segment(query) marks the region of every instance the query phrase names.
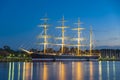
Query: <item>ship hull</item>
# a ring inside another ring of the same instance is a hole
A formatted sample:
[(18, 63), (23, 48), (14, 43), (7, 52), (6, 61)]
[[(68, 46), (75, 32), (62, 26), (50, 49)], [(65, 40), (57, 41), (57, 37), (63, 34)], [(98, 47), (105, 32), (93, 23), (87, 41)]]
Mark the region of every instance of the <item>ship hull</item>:
[(31, 54), (32, 60), (35, 61), (98, 61), (99, 57), (100, 56), (92, 56), (94, 55), (90, 56), (80, 56), (66, 55), (51, 55), (37, 54)]

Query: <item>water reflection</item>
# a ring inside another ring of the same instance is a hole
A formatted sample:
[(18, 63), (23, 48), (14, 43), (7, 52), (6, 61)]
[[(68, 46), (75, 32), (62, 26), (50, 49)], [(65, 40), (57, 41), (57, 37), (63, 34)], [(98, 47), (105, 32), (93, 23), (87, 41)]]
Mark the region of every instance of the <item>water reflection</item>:
[(93, 67), (93, 62), (91, 62), (89, 63), (90, 69), (90, 80), (93, 80), (93, 69), (94, 65)]
[(9, 69), (8, 80), (14, 80), (14, 61), (12, 64), (10, 61), (9, 65)]
[(25, 80), (25, 61), (23, 64), (23, 72), (22, 70), (23, 74), (22, 72), (23, 75), (22, 80)]
[[(8, 80), (32, 80), (32, 73), (33, 75), (32, 70), (32, 63), (24, 63), (26, 62), (22, 63), (18, 62), (19, 63), (13, 62), (9, 62), (9, 66), (8, 75)], [(17, 72), (17, 73), (16, 74), (16, 72)], [(16, 75), (17, 75), (17, 76), (16, 77)]]
[[(98, 62), (44, 62), (38, 63), (40, 62), (36, 63), (26, 62), (9, 62), (8, 67), (8, 71), (4, 71), (4, 72), (8, 72), (7, 75), (8, 73), (8, 78), (6, 79), (1, 79), (0, 77), (0, 80), (107, 80), (105, 79), (110, 80), (118, 80), (119, 76), (118, 75), (120, 72), (118, 69), (119, 69), (120, 63), (120, 62), (110, 61), (108, 61), (104, 62), (100, 61)], [(0, 72), (0, 76), (2, 76), (1, 74)], [(6, 74), (2, 73), (3, 74), (5, 75)], [(116, 69), (117, 67), (117, 71)]]
[(23, 80), (32, 80), (32, 73), (33, 75), (32, 70), (32, 63), (29, 62), (27, 63), (24, 62), (23, 65)]
[(116, 73), (114, 72), (116, 72), (115, 69), (116, 71), (115, 66), (115, 61), (113, 61), (113, 80), (116, 80), (116, 76), (115, 78)]
[(12, 80), (14, 80), (14, 62), (12, 65)]
[[(117, 72), (119, 71), (117, 70), (116, 71), (116, 67), (115, 63), (117, 62), (113, 61), (109, 61), (103, 62), (99, 61), (99, 80), (105, 80), (103, 79), (112, 80), (116, 80), (116, 76), (117, 78), (116, 73)], [(104, 73), (104, 77), (102, 76)], [(105, 78), (105, 76), (106, 76), (106, 77)], [(119, 73), (120, 73), (120, 72), (119, 72)]]
[(107, 80), (110, 80), (109, 75), (109, 61), (107, 61)]
[(74, 70), (75, 72), (74, 67), (74, 62), (72, 62), (72, 80), (76, 80), (74, 78), (75, 75)]
[(82, 62), (78, 62), (80, 63), (76, 62), (74, 63), (73, 61), (74, 65), (73, 70), (74, 68), (73, 74), (73, 78), (74, 76), (73, 80), (83, 80), (83, 75), (84, 71), (83, 70), (83, 66)]
[(9, 69), (8, 80), (12, 80), (10, 79), (11, 77), (11, 61), (9, 64)]
[(99, 80), (102, 80), (102, 65), (100, 60), (99, 63)]
[(18, 80), (20, 80), (20, 62), (18, 62)]
[(59, 62), (59, 71), (58, 69), (59, 75), (59, 80), (66, 80), (66, 69), (65, 64), (61, 62), (60, 64)]
[(46, 63), (44, 63), (43, 68), (43, 80), (48, 80), (48, 69)]

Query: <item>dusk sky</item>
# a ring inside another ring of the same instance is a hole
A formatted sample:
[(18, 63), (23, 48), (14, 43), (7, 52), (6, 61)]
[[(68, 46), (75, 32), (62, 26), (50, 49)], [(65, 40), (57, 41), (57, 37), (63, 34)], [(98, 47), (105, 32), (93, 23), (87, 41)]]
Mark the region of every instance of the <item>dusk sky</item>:
[(96, 46), (120, 46), (120, 0), (0, 0), (0, 47), (2, 47), (4, 45), (8, 45), (13, 48), (16, 49), (20, 47), (22, 45), (30, 46), (34, 45), (35, 41), (36, 41), (36, 37), (40, 32), (41, 34), (42, 29), (37, 26), (42, 23), (40, 20), (40, 18), (45, 17), (43, 16), (47, 13), (48, 18), (50, 18), (49, 23), (51, 24), (50, 29), (50, 33), (53, 34), (57, 33), (55, 27), (60, 25), (61, 24), (56, 21), (58, 21), (62, 18), (63, 14), (65, 18), (68, 22), (65, 24), (68, 25), (72, 30), (72, 27), (75, 27), (74, 23), (77, 21), (78, 17), (79, 17), (82, 22), (85, 23), (81, 26), (87, 29), (85, 30), (88, 31), (90, 26), (91, 25), (92, 25), (94, 36)]

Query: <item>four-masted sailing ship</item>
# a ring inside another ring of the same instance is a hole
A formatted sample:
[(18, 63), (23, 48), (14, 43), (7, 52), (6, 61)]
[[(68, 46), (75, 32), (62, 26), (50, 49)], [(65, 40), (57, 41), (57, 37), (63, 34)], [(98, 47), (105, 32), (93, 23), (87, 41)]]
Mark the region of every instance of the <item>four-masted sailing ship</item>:
[[(77, 38), (70, 38), (66, 36), (65, 35), (66, 28), (70, 28), (67, 26), (65, 26), (66, 19), (65, 21), (64, 17), (63, 15), (61, 22), (60, 20), (61, 24), (62, 22), (61, 26), (55, 28), (60, 29), (61, 29), (61, 37), (56, 37), (55, 40), (61, 40), (61, 43), (57, 44), (53, 43), (49, 43), (48, 40), (48, 39), (52, 37), (47, 34), (48, 27), (51, 25), (47, 24), (47, 21), (50, 20), (46, 17), (41, 19), (43, 22), (44, 20), (44, 23), (38, 26), (41, 27), (42, 27), (44, 32), (43, 35), (39, 35), (38, 37), (39, 39), (43, 39), (43, 41), (41, 44), (40, 42), (36, 44), (43, 45), (43, 52), (41, 53), (32, 53), (31, 56), (33, 60), (46, 61), (56, 61), (71, 60), (76, 60), (74, 61), (79, 60), (98, 60), (99, 56), (97, 55), (93, 55), (92, 52), (92, 28), (90, 30), (90, 43), (89, 41), (90, 48), (89, 52), (85, 55), (85, 53), (83, 56), (83, 52), (84, 54), (85, 52), (81, 50), (81, 47), (86, 45), (82, 45), (81, 42), (82, 41), (85, 39), (81, 37), (81, 31), (85, 29), (81, 27), (81, 23), (82, 24), (79, 18), (78, 17), (78, 22), (74, 24), (77, 24), (77, 27), (72, 29), (73, 30), (75, 30), (77, 35)], [(55, 53), (49, 53), (49, 51), (47, 51), (47, 45), (53, 45), (53, 46), (55, 45), (60, 46), (60, 51), (57, 53), (53, 52)], [(65, 53), (64, 49), (67, 45), (67, 47), (69, 46), (76, 47), (76, 51), (74, 53), (70, 54)], [(67, 41), (71, 40), (72, 41), (77, 41), (77, 44), (65, 44), (65, 40)]]

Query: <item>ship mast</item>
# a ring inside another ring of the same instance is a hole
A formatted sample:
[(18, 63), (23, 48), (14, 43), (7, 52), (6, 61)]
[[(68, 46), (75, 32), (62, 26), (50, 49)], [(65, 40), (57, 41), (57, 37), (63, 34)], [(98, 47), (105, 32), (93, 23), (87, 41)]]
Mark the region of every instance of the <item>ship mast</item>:
[(61, 21), (60, 21), (62, 24), (60, 27), (56, 27), (56, 28), (60, 28), (62, 31), (61, 30), (62, 36), (60, 37), (55, 38), (63, 41), (61, 42), (63, 43), (59, 44), (57, 45), (61, 45), (61, 51), (62, 55), (64, 52), (65, 40), (66, 39), (68, 38), (66, 37), (65, 36), (65, 28), (69, 28), (63, 24), (66, 22), (67, 21), (63, 18), (65, 17), (63, 16)]
[(79, 18), (78, 17), (78, 22), (74, 24), (77, 24), (77, 28), (72, 29), (72, 30), (76, 30), (77, 32), (77, 38), (75, 38), (71, 39), (76, 41), (77, 39), (77, 55), (81, 55), (80, 48), (82, 45), (81, 46), (81, 41), (85, 39), (81, 38), (81, 30), (85, 29), (80, 27), (82, 26), (79, 26), (83, 23), (81, 23)]
[(47, 31), (49, 26), (47, 23), (48, 19), (49, 20), (46, 16), (43, 18), (39, 20), (45, 21), (44, 22), (44, 23), (40, 25), (39, 26), (39, 27), (43, 27), (44, 31), (44, 34), (43, 35), (39, 35), (38, 38), (43, 38), (44, 40), (44, 42), (43, 43), (39, 43), (37, 44), (44, 45), (44, 54), (46, 54), (47, 44), (50, 44), (48, 42), (48, 38), (51, 38), (49, 37), (51, 36), (47, 35)]
[(92, 25), (90, 28), (90, 55), (92, 55), (92, 44), (93, 46), (92, 39), (92, 33), (93, 35), (92, 30)]

